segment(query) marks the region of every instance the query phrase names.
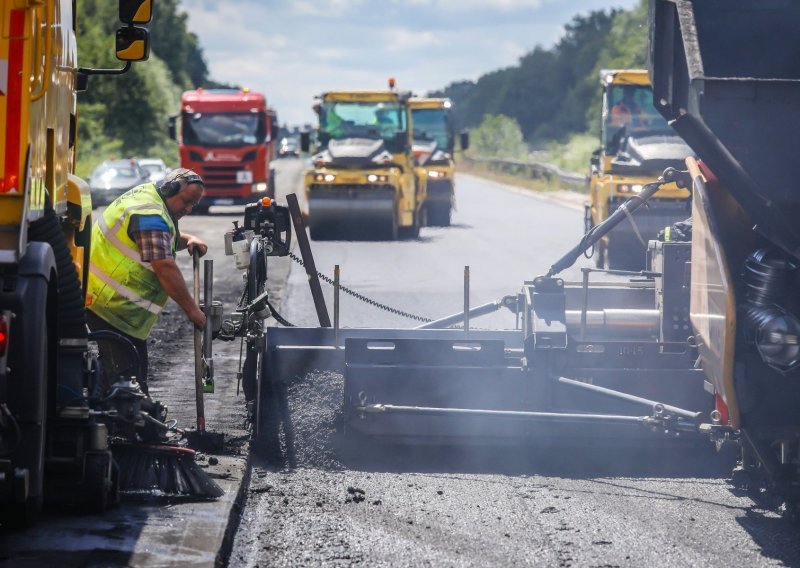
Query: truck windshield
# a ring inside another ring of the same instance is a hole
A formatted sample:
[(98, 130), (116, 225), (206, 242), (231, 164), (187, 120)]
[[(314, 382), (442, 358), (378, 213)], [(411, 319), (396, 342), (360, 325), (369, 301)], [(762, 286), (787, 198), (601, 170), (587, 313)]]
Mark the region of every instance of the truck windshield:
[(431, 109), (413, 109), (412, 114), (413, 135), (414, 141), (426, 141), (435, 140), (438, 147), (444, 150), (449, 150), (452, 146), (452, 139), (446, 110), (442, 108), (435, 108)]
[(389, 151), (399, 151), (398, 135), (407, 131), (406, 108), (398, 103), (386, 102), (369, 103), (351, 102), (326, 102), (321, 106), (319, 115), (320, 125), (320, 141), (325, 145), (329, 139), (362, 138), (383, 139)]
[(674, 134), (674, 131), (653, 105), (652, 90), (649, 86), (635, 85), (614, 85), (609, 88), (604, 113), (603, 137), (606, 147), (614, 146), (621, 134), (641, 137), (653, 134)]
[(266, 122), (264, 113), (207, 113), (196, 112), (183, 114), (183, 143), (191, 145), (216, 146), (225, 146), (230, 147), (256, 144), (264, 142), (266, 137)]

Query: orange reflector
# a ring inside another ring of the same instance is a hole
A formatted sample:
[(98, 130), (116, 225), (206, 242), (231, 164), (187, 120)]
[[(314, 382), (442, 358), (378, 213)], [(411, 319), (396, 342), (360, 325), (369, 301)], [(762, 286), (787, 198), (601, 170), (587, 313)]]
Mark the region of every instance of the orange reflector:
[(264, 207), (270, 207), (272, 204), (272, 200), (270, 197), (266, 196), (264, 197), (263, 197), (261, 201), (261, 205)]

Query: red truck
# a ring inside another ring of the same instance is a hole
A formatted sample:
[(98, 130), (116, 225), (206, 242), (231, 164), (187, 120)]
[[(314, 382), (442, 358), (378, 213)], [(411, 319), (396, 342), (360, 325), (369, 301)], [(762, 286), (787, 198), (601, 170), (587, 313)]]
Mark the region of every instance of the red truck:
[[(274, 173), (269, 166), (275, 155), (275, 142), (278, 130), (277, 114), (267, 106), (265, 95), (245, 89), (199, 89), (183, 93), (180, 114), (170, 118), (170, 136), (179, 141), (181, 166), (195, 171), (204, 179), (206, 190), (203, 201), (194, 212), (205, 213), (211, 205), (239, 205), (253, 202), (264, 196), (274, 197)], [(176, 125), (180, 117), (180, 138)]]

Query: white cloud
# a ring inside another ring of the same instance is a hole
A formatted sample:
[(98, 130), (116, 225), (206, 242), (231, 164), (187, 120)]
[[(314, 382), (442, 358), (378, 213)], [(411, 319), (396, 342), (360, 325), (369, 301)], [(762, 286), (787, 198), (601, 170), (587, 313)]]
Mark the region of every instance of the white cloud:
[(403, 28), (392, 28), (385, 31), (383, 35), (385, 39), (385, 46), (386, 50), (392, 53), (417, 50), (443, 45), (443, 38), (432, 31), (415, 31)]
[(365, 0), (295, 0), (291, 2), (291, 10), (299, 15), (321, 17), (338, 16), (365, 2)]

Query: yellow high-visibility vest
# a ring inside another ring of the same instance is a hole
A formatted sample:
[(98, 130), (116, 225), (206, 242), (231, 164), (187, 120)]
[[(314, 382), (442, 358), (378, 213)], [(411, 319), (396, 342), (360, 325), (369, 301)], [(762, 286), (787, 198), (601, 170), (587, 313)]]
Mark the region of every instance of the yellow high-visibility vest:
[(144, 184), (130, 190), (111, 203), (97, 219), (92, 229), (92, 235), (87, 296), (87, 308), (98, 316), (124, 333), (139, 339), (147, 338), (168, 298), (150, 264), (142, 261), (138, 247), (128, 234), (128, 229), (132, 215), (159, 215), (169, 227), (173, 257), (177, 250), (178, 232), (165, 204), (154, 184)]

